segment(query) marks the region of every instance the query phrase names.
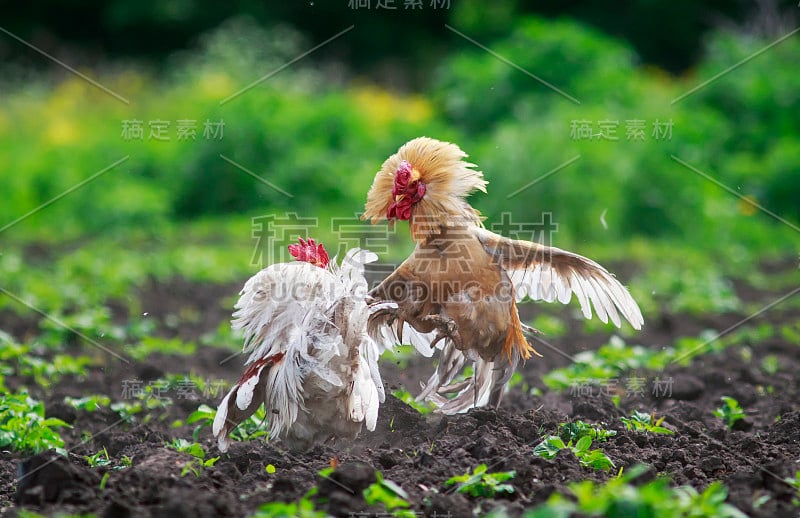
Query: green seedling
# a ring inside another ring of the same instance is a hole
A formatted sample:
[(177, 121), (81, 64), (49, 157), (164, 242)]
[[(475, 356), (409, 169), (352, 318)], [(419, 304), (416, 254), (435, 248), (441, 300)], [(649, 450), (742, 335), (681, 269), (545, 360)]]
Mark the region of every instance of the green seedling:
[(637, 465), (618, 477), (613, 478), (602, 484), (587, 480), (568, 484), (569, 496), (562, 493), (555, 493), (550, 496), (546, 503), (523, 514), (524, 518), (567, 517), (575, 515), (586, 516), (644, 516), (671, 517), (745, 518), (746, 515), (730, 504), (725, 503), (727, 489), (719, 482), (712, 483), (702, 493), (689, 486), (672, 488), (667, 478), (659, 478), (643, 484), (633, 484), (632, 481), (647, 471), (647, 466)]
[(679, 508), (691, 513), (690, 516), (705, 516), (738, 518), (747, 516), (734, 507), (725, 503), (728, 493), (727, 488), (719, 481), (714, 481), (701, 492), (689, 485), (679, 487), (674, 490)]
[(558, 436), (548, 436), (534, 448), (534, 454), (548, 460), (553, 459), (561, 450), (566, 449), (571, 450), (582, 466), (598, 470), (608, 471), (615, 466), (613, 462), (602, 450), (598, 449), (590, 450), (592, 443), (592, 437), (587, 435), (580, 438), (574, 445), (571, 440), (566, 443)]
[(29, 453), (39, 453), (49, 449), (53, 449), (65, 456), (64, 441), (56, 429), (72, 427), (61, 419), (53, 418), (46, 418), (44, 404), (31, 398), (27, 392), (0, 394), (0, 449), (6, 448)]
[(57, 382), (64, 376), (73, 376), (79, 378), (85, 378), (88, 373), (88, 367), (95, 362), (89, 357), (84, 355), (56, 354), (46, 358), (41, 355), (40, 348), (32, 345), (16, 343), (12, 337), (6, 333), (1, 333), (0, 341), (3, 345), (0, 349), (0, 360), (3, 366), (0, 370), (0, 375), (7, 375), (16, 374), (21, 376), (32, 377), (37, 385), (44, 387), (48, 387)]
[(732, 429), (736, 423), (746, 417), (744, 412), (739, 403), (736, 399), (726, 396), (722, 396), (721, 398), (723, 405), (714, 410), (713, 414), (723, 420), (729, 429)]
[[(122, 401), (110, 404), (110, 409), (119, 414), (120, 417), (126, 421), (133, 422), (137, 421), (137, 416), (147, 410), (155, 410), (169, 407), (173, 402), (167, 398), (160, 398), (152, 396), (144, 395), (133, 401)], [(153, 413), (147, 413), (142, 420), (143, 423), (148, 423), (153, 417)]]
[(77, 410), (82, 410), (88, 412), (94, 412), (102, 408), (108, 407), (110, 403), (110, 398), (103, 395), (91, 395), (80, 398), (65, 397), (64, 402)]
[(63, 349), (64, 345), (78, 339), (74, 331), (78, 331), (85, 336), (93, 339), (114, 340), (118, 341), (124, 339), (124, 332), (121, 328), (113, 324), (111, 316), (111, 310), (103, 304), (82, 306), (86, 308), (76, 312), (72, 311), (65, 312), (61, 308), (50, 313), (51, 318), (44, 319), (39, 322), (39, 326), (42, 332), (37, 340), (52, 349)]
[(780, 331), (782, 337), (791, 343), (796, 345), (800, 345), (800, 322), (796, 322), (793, 324), (785, 324), (781, 326)]
[(109, 466), (112, 462), (108, 455), (107, 451), (105, 447), (94, 454), (90, 456), (84, 456), (85, 461), (86, 460), (90, 467), (94, 468), (98, 467)]
[(224, 380), (210, 380), (197, 375), (193, 373), (187, 374), (167, 374), (162, 378), (152, 383), (159, 386), (164, 391), (168, 391), (177, 394), (179, 398), (183, 398), (187, 399), (201, 394), (221, 398), (224, 394), (230, 388), (230, 384)]
[(424, 415), (429, 413), (436, 409), (436, 407), (433, 403), (428, 401), (424, 402), (420, 402), (416, 401), (415, 397), (407, 391), (403, 389), (399, 389), (392, 392), (394, 396), (413, 408), (419, 413)]
[(311, 499), (312, 493), (311, 491), (296, 502), (284, 503), (286, 502), (271, 502), (262, 504), (254, 514), (248, 518), (324, 518), (329, 515), (324, 512), (316, 510), (314, 502)]
[[(316, 510), (313, 498), (318, 492), (318, 487), (315, 486), (310, 489), (296, 502), (271, 502), (261, 505), (255, 513), (248, 518), (324, 518), (329, 515), (321, 511)], [(320, 470), (319, 475), (326, 478), (334, 471), (333, 467)]]
[(777, 356), (773, 355), (767, 355), (762, 359), (761, 364), (761, 368), (764, 373), (768, 375), (774, 375), (778, 372), (780, 365)]
[(459, 484), (456, 491), (475, 497), (482, 497), (493, 498), (496, 494), (505, 493), (510, 494), (514, 492), (513, 485), (502, 483), (513, 478), (517, 475), (515, 471), (490, 473), (486, 473), (488, 467), (483, 463), (474, 469), (472, 473), (451, 477), (445, 484), (449, 486), (455, 484)]
[(181, 473), (181, 478), (191, 472), (197, 477), (201, 475), (205, 468), (213, 467), (215, 463), (219, 460), (219, 456), (207, 459), (205, 450), (199, 443), (191, 442), (181, 438), (176, 438), (170, 443), (166, 444), (166, 446), (180, 452), (188, 454), (194, 458), (183, 465)]
[(623, 372), (645, 369), (655, 370), (666, 365), (667, 360), (660, 351), (636, 345), (627, 345), (619, 336), (612, 336), (609, 342), (595, 351), (585, 351), (575, 355), (575, 362), (564, 368), (554, 369), (543, 376), (542, 380), (550, 388), (554, 390), (566, 390), (591, 381), (599, 384), (611, 380), (618, 379)]
[(593, 351), (584, 351), (574, 356), (575, 361), (566, 367), (552, 370), (543, 376), (542, 380), (550, 389), (561, 391), (588, 384), (600, 385), (624, 378), (626, 374), (644, 371), (661, 371), (671, 364), (689, 365), (692, 359), (703, 354), (722, 351), (731, 346), (746, 343), (759, 343), (775, 331), (768, 325), (761, 325), (752, 327), (743, 327), (734, 332), (722, 336), (711, 330), (702, 332), (699, 336), (678, 338), (673, 346), (660, 349), (647, 348), (637, 345), (627, 345), (620, 337), (612, 336), (608, 343)]
[(800, 471), (796, 471), (794, 478), (788, 477), (783, 480), (795, 489), (795, 495), (792, 500), (792, 504), (796, 507), (800, 507)]
[(568, 442), (573, 441), (577, 441), (584, 437), (589, 437), (594, 440), (597, 440), (602, 442), (607, 441), (608, 438), (616, 436), (617, 432), (613, 430), (607, 430), (584, 422), (579, 420), (568, 423), (560, 423), (558, 436), (564, 441)]
[(127, 348), (126, 352), (136, 360), (142, 360), (154, 353), (158, 353), (176, 355), (190, 355), (195, 353), (196, 345), (191, 342), (185, 342), (178, 338), (167, 339), (155, 336), (144, 336), (139, 342)]
[(665, 419), (664, 415), (660, 419), (656, 419), (654, 414), (649, 414), (637, 411), (634, 411), (630, 418), (622, 417), (621, 419), (627, 431), (646, 432), (657, 434), (672, 435), (676, 432), (662, 425)]
[[(245, 441), (268, 436), (268, 432), (264, 426), (267, 421), (266, 411), (263, 405), (252, 415), (233, 430), (230, 435), (233, 440), (240, 441)], [(193, 434), (193, 439), (197, 441), (201, 430), (207, 427), (211, 427), (217, 410), (205, 404), (201, 404), (186, 420), (186, 424), (196, 424)]]
[[(113, 461), (109, 456), (105, 446), (101, 450), (90, 456), (84, 456), (84, 457), (90, 467), (94, 468), (101, 467), (112, 467)], [(132, 464), (132, 459), (127, 456), (123, 456), (120, 460), (118, 465), (110, 468), (114, 470), (121, 470), (131, 466)]]
[(382, 504), (388, 512), (397, 517), (414, 516), (414, 513), (410, 513), (406, 510), (411, 506), (408, 502), (409, 495), (397, 484), (390, 480), (385, 480), (380, 471), (376, 471), (376, 475), (377, 481), (366, 488), (363, 492), (365, 500), (368, 505)]
[(14, 366), (11, 371), (21, 376), (32, 377), (37, 385), (48, 387), (59, 381), (65, 376), (73, 376), (80, 379), (86, 378), (89, 368), (94, 362), (90, 357), (82, 355), (57, 354), (47, 358), (39, 356), (28, 346), (22, 346), (25, 352), (13, 359)]

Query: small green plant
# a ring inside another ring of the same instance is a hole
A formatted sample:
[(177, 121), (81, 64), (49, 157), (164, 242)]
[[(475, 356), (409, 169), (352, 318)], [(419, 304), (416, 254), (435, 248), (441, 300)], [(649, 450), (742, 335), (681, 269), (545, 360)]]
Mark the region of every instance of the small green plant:
[(324, 518), (329, 515), (324, 512), (316, 510), (314, 502), (311, 498), (316, 492), (316, 488), (312, 488), (309, 492), (296, 502), (271, 502), (263, 504), (248, 518)]
[(19, 373), (23, 375), (32, 376), (37, 384), (44, 387), (48, 387), (57, 382), (64, 376), (73, 376), (77, 378), (82, 379), (86, 377), (88, 373), (88, 369), (94, 362), (90, 357), (83, 355), (57, 354), (49, 358), (42, 358), (34, 356), (30, 356), (20, 367)]
[(645, 465), (636, 465), (624, 473), (602, 484), (587, 480), (568, 484), (570, 496), (560, 493), (555, 493), (550, 496), (546, 503), (523, 514), (524, 518), (566, 517), (574, 515), (589, 516), (646, 516), (671, 517), (745, 518), (746, 515), (733, 506), (726, 503), (727, 489), (719, 482), (712, 483), (702, 493), (688, 486), (672, 488), (667, 478), (662, 477), (643, 484), (633, 484), (632, 481), (648, 470)]
[(421, 414), (428, 414), (437, 408), (433, 403), (428, 401), (424, 402), (420, 402), (416, 401), (415, 397), (407, 391), (403, 389), (393, 390), (392, 395), (399, 399), (416, 410)]
[(621, 338), (615, 335), (610, 338), (609, 343), (602, 346), (595, 351), (585, 351), (575, 355), (575, 362), (566, 367), (552, 370), (544, 375), (542, 381), (550, 388), (554, 390), (565, 390), (589, 382), (600, 384), (618, 378), (624, 372), (645, 369), (655, 370), (664, 367), (668, 360), (661, 352), (638, 345), (629, 345)]
[(144, 336), (139, 342), (127, 348), (127, 353), (136, 360), (142, 360), (154, 353), (158, 353), (176, 355), (190, 355), (194, 353), (196, 349), (196, 345), (191, 342), (185, 342), (177, 338), (168, 339), (155, 336)]
[(674, 431), (662, 426), (665, 419), (664, 415), (660, 419), (656, 419), (654, 414), (649, 414), (637, 411), (634, 411), (630, 418), (622, 417), (621, 419), (627, 431), (646, 432), (657, 434), (673, 435)]
[(65, 375), (80, 378), (85, 378), (88, 372), (88, 367), (95, 362), (89, 357), (84, 355), (62, 354), (56, 354), (46, 357), (42, 356), (39, 346), (35, 347), (33, 345), (16, 343), (12, 337), (6, 333), (1, 333), (0, 341), (3, 345), (0, 349), (0, 360), (3, 364), (0, 375), (16, 374), (22, 376), (32, 377), (37, 385), (44, 387), (48, 387), (57, 382)]
[(472, 473), (451, 477), (445, 484), (449, 486), (455, 484), (459, 484), (456, 491), (475, 497), (486, 497), (491, 498), (500, 493), (505, 493), (510, 494), (514, 492), (513, 485), (503, 483), (508, 480), (513, 479), (516, 475), (515, 471), (487, 473), (487, 467), (484, 463), (474, 468)]
[(559, 426), (559, 431), (558, 435), (566, 442), (573, 441), (577, 441), (584, 437), (590, 437), (591, 439), (603, 442), (608, 440), (608, 438), (616, 436), (617, 432), (613, 430), (606, 430), (600, 427), (591, 425), (580, 420), (568, 423), (561, 423)]
[(791, 343), (796, 345), (800, 345), (800, 322), (796, 322), (793, 324), (786, 324), (781, 326), (780, 330), (781, 336)]
[(213, 398), (222, 397), (230, 387), (230, 383), (225, 380), (204, 378), (194, 373), (185, 374), (168, 374), (153, 383), (159, 385), (163, 390), (176, 393), (179, 398), (188, 398), (202, 394), (204, 396), (209, 396)]
[(77, 410), (82, 410), (88, 412), (94, 412), (102, 408), (108, 407), (110, 403), (110, 398), (103, 395), (91, 395), (80, 398), (65, 397), (64, 402)]
[(764, 373), (769, 375), (773, 375), (777, 373), (780, 367), (778, 358), (774, 355), (767, 355), (762, 359), (761, 364), (761, 368)]
[(548, 460), (553, 459), (561, 450), (566, 449), (571, 450), (582, 466), (591, 468), (597, 470), (603, 470), (607, 471), (615, 466), (613, 462), (602, 450), (598, 449), (590, 450), (592, 443), (592, 437), (585, 435), (578, 440), (574, 445), (571, 440), (565, 443), (560, 436), (548, 436), (534, 448), (534, 454)]
[(368, 505), (382, 504), (388, 512), (397, 517), (402, 518), (407, 516), (412, 517), (416, 515), (412, 512), (409, 512), (408, 493), (397, 484), (390, 480), (385, 479), (380, 471), (376, 471), (377, 482), (373, 483), (363, 491), (364, 498)]
[(686, 510), (691, 512), (691, 516), (697, 516), (744, 517), (746, 515), (734, 507), (725, 503), (728, 493), (727, 488), (719, 481), (714, 481), (701, 492), (690, 486), (682, 486), (675, 489), (679, 508)]
[(574, 356), (575, 361), (566, 367), (552, 370), (542, 377), (542, 381), (552, 390), (571, 390), (583, 385), (592, 384), (601, 385), (623, 377), (627, 374), (644, 370), (659, 371), (671, 364), (690, 365), (692, 358), (709, 353), (722, 351), (731, 346), (744, 343), (757, 343), (770, 336), (773, 330), (768, 324), (751, 327), (744, 327), (723, 336), (713, 330), (706, 330), (698, 336), (678, 338), (673, 346), (658, 350), (637, 345), (627, 345), (623, 339), (617, 336), (612, 336), (608, 343), (593, 351), (584, 351)]
[(56, 429), (65, 427), (70, 428), (69, 424), (57, 418), (46, 418), (44, 404), (31, 398), (25, 391), (16, 394), (12, 393), (0, 395), (0, 448), (10, 448), (14, 450), (33, 453), (39, 453), (49, 449), (53, 449), (65, 456), (64, 441)]
[(122, 470), (132, 466), (132, 459), (127, 456), (123, 456), (119, 461), (117, 466), (113, 466), (114, 462), (110, 457), (105, 447), (93, 454), (93, 455), (83, 457), (91, 468), (105, 467), (109, 467), (114, 470)]
[[(268, 432), (264, 426), (267, 421), (266, 411), (262, 404), (252, 415), (233, 430), (230, 435), (233, 440), (240, 441), (245, 441), (267, 436)], [(201, 404), (186, 420), (186, 424), (196, 424), (193, 434), (193, 438), (196, 442), (200, 432), (203, 428), (212, 426), (214, 418), (217, 410), (205, 404)]]
[(112, 462), (105, 447), (94, 454), (90, 456), (84, 456), (84, 459), (88, 462), (89, 466), (93, 468), (105, 466), (109, 466)]
[(206, 404), (202, 404), (193, 412), (186, 418), (186, 424), (196, 424), (193, 434), (193, 439), (197, 441), (201, 430), (206, 427), (211, 427), (216, 414), (216, 410)]
[(796, 471), (794, 478), (787, 477), (783, 480), (795, 489), (795, 495), (792, 500), (792, 504), (796, 507), (800, 507), (800, 471)]
[(199, 443), (191, 442), (181, 438), (175, 438), (172, 442), (165, 445), (180, 452), (188, 454), (194, 458), (183, 465), (181, 473), (181, 478), (191, 472), (197, 477), (201, 475), (205, 468), (213, 467), (215, 463), (219, 460), (219, 456), (207, 459), (205, 450)]
[[(110, 409), (119, 414), (121, 418), (129, 422), (135, 422), (138, 415), (142, 413), (146, 410), (155, 410), (169, 407), (172, 403), (172, 399), (161, 397), (157, 397), (150, 392), (146, 390), (134, 400), (119, 401), (111, 404)], [(153, 413), (147, 413), (142, 420), (143, 423), (148, 423), (153, 417)]]
[(723, 403), (722, 406), (714, 410), (713, 414), (723, 420), (729, 429), (732, 429), (736, 423), (746, 417), (744, 411), (736, 399), (726, 396), (722, 396), (721, 399)]

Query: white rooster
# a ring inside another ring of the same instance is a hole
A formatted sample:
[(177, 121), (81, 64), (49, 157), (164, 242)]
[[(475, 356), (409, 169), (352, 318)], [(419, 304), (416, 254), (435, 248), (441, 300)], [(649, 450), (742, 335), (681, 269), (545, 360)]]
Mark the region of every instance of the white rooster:
[(244, 333), (244, 352), (250, 352), (245, 372), (219, 405), (212, 429), (220, 451), (226, 452), (230, 444), (229, 433), (265, 403), (271, 439), (280, 438), (294, 449), (306, 449), (319, 442), (338, 437), (354, 438), (365, 424), (370, 431), (375, 429), (379, 406), (385, 396), (377, 362), (382, 349), (366, 332), (366, 324), (371, 314), (394, 303), (366, 304), (367, 283), (364, 277), (364, 265), (378, 259), (374, 253), (356, 248), (348, 251), (341, 265), (331, 262), (322, 244), (300, 238), (300, 244), (290, 245), (289, 250), (298, 262), (274, 264), (262, 270), (247, 281), (235, 306), (233, 328)]

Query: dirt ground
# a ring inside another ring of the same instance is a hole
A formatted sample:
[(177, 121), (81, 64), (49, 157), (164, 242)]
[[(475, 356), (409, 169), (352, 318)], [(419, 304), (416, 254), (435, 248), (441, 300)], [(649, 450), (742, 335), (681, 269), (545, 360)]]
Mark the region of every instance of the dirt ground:
[[(534, 446), (561, 423), (580, 418), (618, 432), (600, 446), (619, 468), (645, 463), (652, 467), (642, 480), (667, 473), (676, 485), (688, 484), (700, 489), (719, 479), (730, 489), (729, 502), (752, 516), (797, 516), (799, 511), (792, 503), (793, 489), (780, 480), (800, 470), (800, 382), (800, 347), (779, 337), (750, 345), (754, 361), (744, 362), (734, 346), (721, 355), (706, 355), (687, 367), (674, 366), (658, 374), (661, 384), (654, 395), (655, 374), (642, 371), (643, 391), (624, 391), (619, 409), (612, 402), (609, 388), (588, 386), (561, 393), (550, 392), (539, 380), (544, 373), (570, 360), (546, 348), (539, 348), (545, 358), (529, 360), (522, 371), (526, 383), (543, 391), (541, 396), (528, 395), (518, 385), (511, 390), (498, 411), (480, 409), (458, 416), (421, 415), (392, 396), (381, 409), (377, 430), (351, 442), (318, 446), (306, 453), (287, 452), (278, 442), (235, 442), (212, 469), (180, 477), (187, 455), (163, 447), (174, 437), (190, 438), (193, 426), (171, 427), (203, 403), (215, 407), (222, 394), (198, 393), (189, 398), (167, 393), (175, 404), (154, 411), (149, 423), (120, 423), (119, 416), (108, 409), (93, 413), (75, 410), (62, 402), (64, 397), (100, 393), (118, 401), (130, 380), (150, 381), (166, 374), (192, 371), (203, 378), (235, 380), (240, 375), (241, 357), (219, 366), (230, 350), (201, 346), (195, 355), (187, 357), (157, 355), (126, 365), (114, 360), (92, 370), (87, 380), (64, 379), (47, 393), (37, 392), (31, 380), (7, 378), (10, 389), (25, 385), (45, 401), (48, 416), (60, 417), (74, 426), (63, 432), (69, 452), (68, 460), (49, 452), (32, 457), (0, 451), (0, 514), (14, 516), (20, 508), (41, 512), (95, 513), (100, 516), (246, 516), (267, 501), (294, 501), (318, 484), (321, 509), (338, 516), (383, 510), (366, 506), (360, 491), (372, 482), (377, 469), (408, 492), (414, 511), (427, 516), (470, 516), (477, 507), (483, 513), (502, 505), (512, 517), (546, 500), (553, 491), (566, 490), (567, 482), (588, 479), (603, 481), (616, 474), (581, 467), (571, 452), (563, 451), (550, 462), (533, 455)], [(149, 286), (143, 294), (143, 304), (155, 319), (176, 307), (195, 306), (202, 310), (204, 325), (163, 332), (191, 340), (229, 318), (219, 299), (235, 294), (240, 286), (203, 286), (177, 281), (170, 287)], [(691, 336), (706, 328), (724, 329), (742, 319), (743, 315), (711, 315), (703, 318), (666, 314), (650, 318), (636, 342), (660, 348), (680, 336)], [(483, 462), (493, 471), (515, 470), (514, 493), (493, 499), (473, 500), (444, 485), (449, 477), (467, 472)], [(626, 432), (619, 418), (634, 410), (655, 411), (676, 434), (671, 436)], [(404, 385), (412, 391), (433, 367), (422, 358), (403, 369), (386, 363), (384, 377), (388, 390)], [(742, 404), (748, 417), (730, 432), (712, 413), (722, 395), (732, 396)], [(606, 342), (607, 334), (588, 335), (577, 330), (549, 341), (570, 355)], [(111, 471), (104, 489), (98, 488), (106, 468), (89, 468), (84, 457), (105, 447), (112, 458), (131, 457), (132, 467)], [(773, 376), (764, 375), (755, 359), (771, 353), (780, 359), (780, 370)], [(777, 311), (764, 314), (758, 321), (791, 322), (800, 317), (797, 311)], [(200, 432), (199, 440), (212, 457), (218, 454), (207, 427)], [(327, 481), (316, 474), (337, 458), (340, 466)], [(756, 510), (752, 504), (766, 495), (770, 498)], [(529, 318), (537, 306), (528, 304), (524, 311)], [(13, 332), (24, 335), (24, 326), (16, 325)], [(277, 469), (271, 474), (264, 470), (269, 463)]]

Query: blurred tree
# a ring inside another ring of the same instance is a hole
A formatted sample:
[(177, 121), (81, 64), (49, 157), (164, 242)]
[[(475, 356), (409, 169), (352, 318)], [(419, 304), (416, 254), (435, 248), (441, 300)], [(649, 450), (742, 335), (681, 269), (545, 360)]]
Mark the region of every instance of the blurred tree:
[[(197, 45), (197, 38), (234, 15), (250, 15), (266, 28), (285, 22), (307, 35), (312, 47), (353, 24), (356, 29), (329, 44), (312, 58), (344, 61), (357, 74), (365, 74), (395, 87), (417, 90), (428, 82), (430, 69), (442, 56), (467, 44), (444, 28), (446, 22), (487, 44), (506, 35), (520, 15), (529, 14), (577, 19), (613, 36), (627, 40), (642, 59), (672, 72), (683, 71), (699, 59), (705, 34), (712, 28), (727, 24), (747, 25), (753, 31), (776, 30), (776, 17), (786, 24), (796, 6), (791, 0), (762, 0), (755, 5), (741, 0), (677, 0), (670, 2), (647, 0), (627, 0), (621, 3), (611, 0), (578, 0), (568, 3), (551, 0), (499, 0), (491, 3), (475, 0), (310, 0), (299, 2), (261, 2), (254, 0), (235, 0), (228, 2), (181, 0), (166, 2), (155, 0), (84, 0), (66, 3), (40, 0), (15, 4), (3, 14), (3, 27), (55, 54), (78, 53), (88, 65), (94, 60), (129, 57), (161, 65), (171, 52)], [(0, 59), (21, 58), (28, 64), (46, 66), (38, 57), (24, 55), (12, 39), (0, 35)]]

